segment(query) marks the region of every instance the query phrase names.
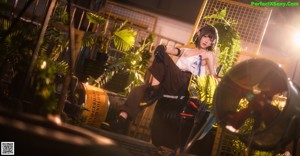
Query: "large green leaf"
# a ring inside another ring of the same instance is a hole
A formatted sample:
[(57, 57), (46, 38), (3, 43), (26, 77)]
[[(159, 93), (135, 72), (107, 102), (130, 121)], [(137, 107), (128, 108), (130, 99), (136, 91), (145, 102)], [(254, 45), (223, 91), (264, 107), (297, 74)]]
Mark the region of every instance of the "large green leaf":
[(106, 19), (100, 16), (90, 12), (87, 12), (86, 15), (88, 19), (91, 23), (98, 24), (107, 22), (106, 21)]
[[(217, 19), (224, 20), (224, 19), (226, 16), (226, 8), (222, 10), (218, 13), (210, 15), (204, 17), (204, 19), (209, 19), (213, 18)], [(217, 10), (215, 9), (215, 11), (219, 11)]]
[(125, 29), (115, 32), (114, 40), (114, 44), (116, 47), (118, 49), (122, 51), (128, 51), (132, 48), (133, 48), (135, 41), (135, 37), (137, 33), (135, 30), (131, 29)]

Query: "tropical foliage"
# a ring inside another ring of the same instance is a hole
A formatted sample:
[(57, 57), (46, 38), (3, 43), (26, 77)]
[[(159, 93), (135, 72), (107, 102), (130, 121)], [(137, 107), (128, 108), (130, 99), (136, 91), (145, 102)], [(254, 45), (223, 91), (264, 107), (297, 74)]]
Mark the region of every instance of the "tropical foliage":
[(189, 88), (189, 92), (192, 96), (196, 96), (201, 102), (207, 104), (209, 109), (213, 108), (212, 107), (213, 98), (215, 90), (218, 84), (218, 80), (214, 77), (210, 75), (204, 75), (200, 76), (192, 76), (190, 82)]
[(42, 99), (44, 106), (41, 111), (44, 111), (41, 113), (46, 113), (55, 112), (57, 107), (58, 98), (55, 93), (56, 92), (55, 88), (56, 80), (57, 76), (65, 76), (69, 67), (68, 62), (62, 58), (64, 54), (65, 56), (67, 46), (69, 45), (69, 40), (67, 36), (67, 33), (53, 27), (49, 26), (44, 37), (44, 41), (41, 46), (39, 54), (40, 54), (35, 68), (36, 72), (35, 82), (39, 82), (36, 85), (36, 92), (40, 97), (40, 103)]
[[(69, 23), (69, 15), (64, 4), (60, 4), (61, 0), (52, 15), (44, 37), (39, 43), (40, 46), (30, 82), (28, 90), (26, 90), (25, 97), (28, 101), (30, 105), (26, 111), (29, 110), (33, 113), (40, 114), (45, 114), (52, 113), (56, 111), (58, 99), (56, 87), (57, 77), (64, 77), (68, 70), (69, 54), (68, 45), (69, 47), (69, 32), (65, 30)], [(0, 18), (0, 46), (1, 50), (0, 57), (0, 65), (1, 79), (8, 83), (8, 85), (0, 83), (1, 95), (1, 99), (5, 96), (9, 99), (18, 97), (23, 86), (25, 77), (33, 58), (33, 54), (41, 31), (41, 26), (15, 19), (16, 23), (12, 26), (11, 20)], [(125, 64), (125, 68), (129, 70), (131, 82), (128, 89), (137, 84), (142, 82), (142, 77), (148, 62), (146, 61), (150, 59), (150, 52), (145, 50), (151, 46), (147, 38), (139, 49), (133, 49), (137, 32), (132, 29), (127, 27), (127, 21), (109, 27), (109, 17), (103, 17), (90, 13), (86, 13), (88, 19), (95, 25), (93, 32), (85, 32), (81, 46), (87, 47), (101, 53), (108, 53), (110, 48), (114, 48), (122, 52), (126, 55), (122, 60), (126, 62), (130, 62), (131, 58), (135, 58), (136, 62), (131, 62), (132, 64)], [(118, 61), (109, 63), (107, 71), (114, 71), (108, 69), (118, 64)], [(10, 88), (14, 89), (11, 92)]]
[[(129, 78), (127, 87), (125, 87), (125, 91), (124, 93), (125, 95), (129, 93), (133, 87), (137, 86), (143, 83), (144, 83), (144, 77), (150, 58), (151, 58), (150, 49), (155, 37), (152, 33), (147, 38), (141, 41), (139, 47), (138, 47), (134, 50), (124, 53), (124, 56), (114, 61), (110, 62), (106, 65), (106, 69), (104, 73), (99, 77), (95, 80), (96, 84), (98, 87), (102, 87), (110, 80), (111, 80), (114, 75), (120, 73), (125, 73), (129, 75)], [(93, 81), (93, 78), (90, 78), (90, 81)]]
[[(68, 43), (65, 39), (65, 34), (62, 34), (57, 30), (53, 28), (49, 28), (46, 33), (44, 41), (41, 46), (37, 60), (37, 63), (34, 69), (32, 80), (30, 82), (30, 87), (29, 91), (30, 96), (35, 96), (31, 98), (34, 110), (30, 111), (34, 113), (43, 114), (54, 112), (56, 105), (56, 99), (54, 87), (55, 76), (58, 74), (64, 74), (68, 67), (67, 63), (63, 61), (59, 61), (58, 59)], [(23, 86), (23, 81), (31, 61), (34, 49), (37, 42), (38, 33), (41, 27), (32, 25), (26, 23), (18, 22), (13, 28), (5, 38), (1, 38), (0, 48), (3, 50), (0, 56), (1, 62), (1, 71), (3, 75), (7, 75), (9, 73), (5, 69), (8, 64), (11, 68), (11, 72), (10, 77), (5, 77), (9, 80), (12, 90), (7, 91), (6, 96), (10, 97), (11, 96), (18, 97)], [(0, 33), (2, 34), (7, 33), (7, 29), (11, 27), (11, 21), (1, 17), (0, 22)]]
[(218, 46), (220, 50), (220, 54), (218, 60), (219, 64), (223, 66), (222, 67), (220, 74), (222, 76), (235, 64), (237, 60), (239, 55), (240, 45), (240, 37), (238, 32), (234, 29), (234, 25), (237, 24), (235, 21), (226, 18), (227, 13), (226, 8), (218, 12), (218, 10), (214, 10), (218, 13), (203, 17), (205, 18), (203, 19), (217, 19), (217, 22), (212, 23), (213, 26), (218, 30), (219, 38)]
[[(27, 64), (21, 61), (24, 61), (28, 59), (29, 59), (32, 54), (32, 52), (34, 49), (33, 41), (36, 39), (37, 30), (36, 29), (32, 29), (32, 27), (23, 27), (25, 26), (19, 23), (18, 23), (12, 27), (11, 22), (10, 20), (1, 17), (0, 22), (0, 46), (1, 50), (0, 57), (1, 66), (6, 64), (4, 63), (8, 61), (13, 65), (16, 65), (20, 63), (24, 63), (23, 65)], [(19, 69), (25, 72), (26, 71), (25, 67), (21, 65)], [(29, 62), (26, 63), (28, 64)]]
[(85, 37), (85, 39), (94, 38), (89, 42), (99, 47), (98, 52), (103, 53), (108, 53), (111, 48), (115, 48), (121, 52), (123, 56), (115, 60), (112, 60), (106, 63), (104, 73), (97, 78), (89, 77), (88, 79), (89, 83), (94, 84), (99, 87), (103, 88), (116, 74), (124, 74), (128, 75), (128, 81), (123, 93), (121, 94), (128, 94), (133, 87), (139, 85), (144, 82), (144, 77), (151, 55), (149, 50), (154, 40), (155, 35), (151, 34), (146, 38), (139, 43), (139, 47), (133, 48), (135, 44), (135, 40), (137, 32), (131, 28), (127, 28), (126, 26), (128, 22), (127, 20), (120, 24), (116, 24), (111, 28), (109, 28), (109, 16), (106, 18), (92, 13), (88, 13), (87, 17), (91, 23), (98, 24), (102, 25), (103, 30), (92, 34), (91, 33), (89, 37)]
[(98, 52), (103, 53), (108, 53), (111, 46), (113, 46), (117, 49), (124, 52), (128, 51), (133, 48), (133, 47), (135, 43), (135, 37), (137, 33), (136, 31), (130, 28), (126, 28), (127, 20), (120, 24), (115, 24), (112, 28), (108, 28), (109, 22), (109, 15), (107, 19), (103, 17), (89, 12), (88, 14), (87, 12), (87, 17), (90, 22), (95, 24), (99, 24), (102, 29), (97, 32), (89, 34), (91, 36), (87, 37), (94, 39), (91, 41), (92, 45), (95, 44), (93, 45), (99, 46)]

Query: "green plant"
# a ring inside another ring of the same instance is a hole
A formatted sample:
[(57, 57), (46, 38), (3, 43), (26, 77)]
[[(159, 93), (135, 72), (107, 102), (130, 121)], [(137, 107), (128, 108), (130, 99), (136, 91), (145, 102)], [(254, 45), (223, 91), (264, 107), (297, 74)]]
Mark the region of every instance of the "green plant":
[(41, 55), (37, 62), (35, 70), (35, 75), (36, 75), (33, 79), (31, 86), (34, 86), (35, 90), (35, 96), (34, 100), (35, 105), (39, 105), (37, 108), (37, 113), (42, 114), (44, 114), (55, 113), (57, 106), (58, 98), (55, 93), (55, 84), (56, 76), (61, 74), (61, 75), (65, 74), (68, 67), (68, 64), (62, 61), (60, 62), (55, 61), (50, 58), (46, 57), (46, 55)]
[(61, 23), (65, 25), (69, 24), (69, 15), (67, 11), (64, 6), (67, 4), (67, 1), (63, 0), (61, 0), (57, 2), (57, 6), (51, 18), (51, 20), (55, 21), (56, 22)]
[(215, 79), (214, 76), (209, 75), (206, 75), (202, 76), (192, 76), (190, 82), (189, 88), (189, 92), (193, 95), (197, 96), (198, 99), (202, 102), (208, 105), (208, 108), (211, 109), (212, 107), (213, 98), (215, 90), (218, 84), (218, 80)]
[(222, 65), (222, 69), (220, 73), (220, 76), (222, 76), (235, 64), (237, 60), (239, 55), (240, 45), (240, 37), (238, 32), (234, 29), (234, 25), (238, 23), (230, 19), (226, 20), (226, 8), (219, 12), (216, 10), (214, 11), (218, 12), (218, 13), (203, 17), (205, 18), (203, 19), (217, 19), (217, 22), (212, 23), (213, 26), (218, 30), (219, 38), (218, 46), (220, 50), (220, 55), (218, 59), (219, 64)]
[[(27, 91), (26, 92), (26, 99), (29, 99), (32, 104), (30, 110), (26, 108), (28, 112), (39, 114), (44, 114), (53, 113), (56, 107), (57, 98), (55, 95), (54, 84), (56, 75), (64, 75), (68, 67), (67, 63), (59, 60), (59, 57), (63, 52), (68, 44), (66, 37), (66, 34), (52, 27), (48, 27), (47, 31), (42, 43), (30, 83)], [(41, 27), (19, 21), (13, 27), (9, 33), (4, 39), (0, 37), (1, 41), (0, 46), (2, 50), (0, 57), (1, 63), (1, 72), (3, 75), (7, 75), (8, 70), (5, 70), (6, 66), (10, 67), (13, 74), (9, 74), (9, 84), (12, 89), (8, 91), (5, 98), (18, 98), (21, 92), (20, 91), (24, 84), (24, 79), (32, 58), (33, 52), (37, 43), (40, 28)], [(0, 34), (5, 34), (11, 25), (11, 21), (1, 17), (0, 22)]]
[(150, 51), (149, 49), (153, 42), (155, 37), (154, 34), (150, 34), (147, 38), (141, 41), (139, 47), (132, 51), (126, 52), (123, 57), (107, 64), (105, 72), (99, 77), (95, 80), (94, 79), (90, 77), (89, 81), (93, 83), (96, 83), (96, 86), (101, 87), (102, 87), (116, 74), (121, 73), (125, 73), (129, 74), (129, 79), (127, 83), (127, 87), (125, 87), (124, 94), (126, 95), (130, 92), (132, 88), (141, 84), (144, 83), (144, 76), (148, 66), (149, 61), (151, 57)]
[(120, 24), (120, 25), (116, 24), (110, 29), (108, 28), (109, 24), (109, 15), (108, 18), (107, 18), (88, 12), (87, 15), (88, 20), (92, 23), (96, 24), (100, 24), (98, 28), (102, 28), (95, 33), (86, 34), (91, 36), (84, 39), (91, 38), (93, 39), (93, 41), (90, 40), (91, 45), (95, 46), (95, 44), (99, 47), (98, 52), (103, 53), (108, 53), (109, 49), (112, 45), (113, 46), (117, 49), (124, 52), (128, 51), (133, 48), (133, 47), (135, 43), (135, 37), (137, 33), (136, 31), (130, 28), (126, 28), (127, 20)]
[[(243, 142), (236, 138), (232, 138), (231, 143), (233, 147), (232, 151), (231, 152), (232, 155), (246, 155), (263, 156), (267, 156), (274, 155), (274, 151), (261, 151), (253, 149), (252, 150), (243, 143)], [(248, 152), (252, 152), (252, 154), (250, 153)]]
[(127, 20), (120, 24), (116, 24), (111, 28), (109, 29), (109, 22), (110, 15), (106, 18), (92, 13), (87, 13), (87, 17), (91, 23), (98, 24), (100, 29), (95, 33), (85, 33), (87, 34), (84, 38), (84, 43), (89, 46), (98, 47), (97, 51), (101, 53), (108, 53), (111, 48), (115, 48), (124, 55), (120, 58), (113, 61), (108, 62), (105, 66), (105, 70), (100, 77), (96, 78), (96, 79), (90, 76), (88, 80), (90, 84), (96, 83), (96, 86), (103, 88), (116, 74), (127, 74), (128, 78), (127, 87), (125, 87), (123, 94), (128, 94), (133, 87), (143, 83), (144, 79), (145, 72), (148, 66), (148, 62), (151, 56), (149, 51), (150, 47), (154, 40), (155, 35), (151, 34), (145, 39), (139, 43), (139, 48), (133, 48), (135, 43), (135, 39), (137, 32), (131, 28), (127, 28), (126, 26), (128, 22)]
[[(2, 65), (6, 62), (7, 59), (10, 59), (10, 62), (14, 65), (21, 63), (24, 60), (32, 55), (32, 52), (34, 48), (34, 43), (36, 43), (32, 41), (36, 40), (36, 38), (38, 30), (34, 27), (24, 27), (24, 23), (16, 23), (7, 36), (5, 36), (7, 34), (11, 25), (12, 24), (10, 20), (1, 17), (0, 22), (0, 40), (1, 40), (0, 44), (1, 52), (0, 57), (0, 61)], [(26, 70), (24, 65), (27, 63), (23, 62), (24, 64), (19, 67), (24, 71)], [(4, 36), (6, 37), (4, 39), (3, 36)]]
[(69, 67), (68, 63), (61, 58), (63, 54), (67, 51), (65, 50), (69, 44), (68, 33), (65, 32), (50, 26), (48, 26), (46, 33), (44, 37), (44, 41), (41, 46), (39, 54), (40, 54), (36, 64), (35, 71), (36, 75), (34, 80), (36, 84), (31, 86), (35, 86), (36, 94), (38, 97), (38, 102), (42, 102), (43, 104), (40, 109), (40, 113), (45, 114), (52, 113), (56, 112), (58, 98), (55, 93), (55, 85), (57, 76), (65, 76)]

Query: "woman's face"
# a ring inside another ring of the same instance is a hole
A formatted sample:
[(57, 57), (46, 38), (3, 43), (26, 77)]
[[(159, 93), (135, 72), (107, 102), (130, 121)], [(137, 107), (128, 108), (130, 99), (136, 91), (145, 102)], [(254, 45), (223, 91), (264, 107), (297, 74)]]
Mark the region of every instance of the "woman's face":
[(208, 34), (207, 34), (203, 36), (200, 41), (200, 48), (202, 49), (206, 49), (211, 46), (212, 46), (212, 44), (214, 40), (210, 38)]

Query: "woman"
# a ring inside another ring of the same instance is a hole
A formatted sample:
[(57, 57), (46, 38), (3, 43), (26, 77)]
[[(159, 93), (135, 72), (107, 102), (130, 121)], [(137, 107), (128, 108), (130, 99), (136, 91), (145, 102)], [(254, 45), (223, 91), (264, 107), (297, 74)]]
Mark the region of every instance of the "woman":
[[(160, 45), (155, 49), (155, 58), (149, 70), (153, 77), (151, 83), (142, 85), (135, 88), (130, 92), (124, 105), (121, 106), (119, 116), (111, 122), (102, 124), (102, 128), (119, 133), (125, 134), (127, 129), (128, 121), (134, 119), (136, 116), (144, 107), (152, 104), (164, 94), (177, 96), (181, 95), (185, 91), (187, 91), (187, 87), (191, 76), (191, 74), (198, 75), (206, 74), (205, 70), (207, 66), (210, 75), (216, 76), (213, 60), (213, 54), (212, 52), (217, 44), (218, 38), (217, 30), (213, 27), (208, 25), (198, 30), (194, 37), (195, 48), (173, 48)], [(174, 55), (179, 57), (176, 65), (169, 55)]]

